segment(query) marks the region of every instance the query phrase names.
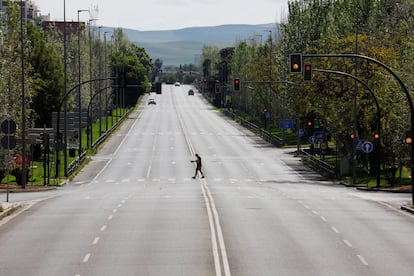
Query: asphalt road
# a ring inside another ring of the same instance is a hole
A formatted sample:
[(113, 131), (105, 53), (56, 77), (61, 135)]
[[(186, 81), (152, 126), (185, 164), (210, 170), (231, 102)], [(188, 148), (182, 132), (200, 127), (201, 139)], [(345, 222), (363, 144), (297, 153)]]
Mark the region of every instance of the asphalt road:
[[(188, 86), (163, 86), (163, 95), (155, 95), (157, 105), (147, 105), (145, 100), (87, 167), (70, 183), (62, 189), (34, 194), (11, 194), (11, 201), (24, 201), (26, 208), (15, 216), (2, 222), (0, 228), (0, 275), (227, 275), (414, 275), (414, 216), (398, 209), (400, 205), (410, 201), (411, 195), (378, 193), (373, 194), (344, 187), (328, 181), (304, 167), (288, 150), (275, 148), (231, 121), (205, 102), (198, 92), (193, 96), (187, 96)], [(206, 178), (192, 179), (195, 168), (192, 162), (195, 152), (201, 155)]]

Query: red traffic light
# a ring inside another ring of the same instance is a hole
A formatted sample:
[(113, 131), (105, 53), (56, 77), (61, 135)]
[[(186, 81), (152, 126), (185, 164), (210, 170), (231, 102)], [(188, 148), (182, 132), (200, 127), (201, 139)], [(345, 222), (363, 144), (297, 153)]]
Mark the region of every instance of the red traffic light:
[(373, 138), (376, 140), (378, 140), (380, 137), (379, 133), (374, 133)]
[(269, 112), (267, 111), (269, 110), (265, 107), (264, 109), (263, 107), (263, 113)]
[(355, 134), (353, 133), (351, 133), (350, 136), (351, 139), (355, 139)]
[(221, 84), (217, 83), (215, 85), (215, 92), (218, 93), (220, 92), (220, 85)]
[(305, 81), (311, 81), (312, 75), (312, 66), (309, 64), (305, 64), (304, 67), (304, 71), (303, 76)]
[(234, 89), (235, 91), (239, 91), (240, 89), (240, 80), (239, 78), (235, 78), (234, 81)]
[(312, 121), (308, 121), (307, 124), (307, 126), (312, 126)]
[(407, 144), (412, 144), (413, 142), (413, 135), (411, 131), (406, 131), (405, 133), (405, 137), (404, 142)]

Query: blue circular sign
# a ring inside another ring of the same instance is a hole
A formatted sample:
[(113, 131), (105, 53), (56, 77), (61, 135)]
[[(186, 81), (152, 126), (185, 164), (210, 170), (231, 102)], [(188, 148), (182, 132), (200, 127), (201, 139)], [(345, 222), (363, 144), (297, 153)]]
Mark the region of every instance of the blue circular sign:
[(367, 141), (365, 141), (364, 143), (363, 141), (362, 147), (362, 151), (365, 153), (369, 153), (373, 151), (373, 144), (371, 142)]

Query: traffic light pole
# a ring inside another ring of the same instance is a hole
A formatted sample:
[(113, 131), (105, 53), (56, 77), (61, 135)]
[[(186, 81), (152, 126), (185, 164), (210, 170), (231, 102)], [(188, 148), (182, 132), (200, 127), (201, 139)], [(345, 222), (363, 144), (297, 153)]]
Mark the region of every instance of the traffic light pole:
[[(409, 105), (410, 111), (410, 116), (411, 130), (414, 134), (414, 108), (412, 99), (409, 92), (407, 88), (399, 76), (389, 67), (383, 63), (377, 60), (370, 57), (365, 56), (356, 54), (302, 54), (302, 58), (344, 58), (361, 59), (369, 61), (374, 63), (380, 66), (388, 71), (397, 81), (403, 90), (406, 96)], [(414, 147), (411, 145), (410, 152), (411, 174), (412, 203), (414, 205)]]
[[(369, 91), (373, 98), (376, 105), (377, 111), (377, 132), (379, 136), (380, 138), (381, 136), (381, 129), (380, 120), (381, 116), (380, 111), (380, 107), (376, 97), (372, 90), (367, 84), (357, 77), (348, 73), (340, 71), (331, 70), (319, 69), (312, 69), (313, 71), (326, 73), (339, 75), (342, 76), (349, 77), (353, 79), (361, 84)], [(381, 152), (379, 148), (378, 150), (378, 156), (376, 164), (377, 165), (376, 170), (376, 177), (377, 187), (381, 186), (380, 185), (380, 168)]]

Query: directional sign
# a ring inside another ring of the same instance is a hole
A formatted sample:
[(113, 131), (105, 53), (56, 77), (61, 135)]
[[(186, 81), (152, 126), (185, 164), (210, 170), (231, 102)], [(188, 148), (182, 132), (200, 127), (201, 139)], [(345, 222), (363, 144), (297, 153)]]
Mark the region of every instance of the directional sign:
[(370, 142), (369, 141), (365, 141), (362, 145), (362, 151), (365, 153), (369, 153), (373, 151), (373, 144)]
[(293, 120), (291, 119), (280, 119), (279, 122), (279, 128), (282, 129), (293, 129)]
[(298, 134), (299, 137), (303, 137), (305, 133), (306, 132), (302, 129), (299, 129)]
[(315, 131), (313, 136), (318, 140), (320, 141), (323, 140), (327, 140), (326, 133), (323, 131)]
[(309, 138), (309, 142), (312, 144), (316, 144), (318, 141), (316, 137), (314, 136), (310, 136)]

